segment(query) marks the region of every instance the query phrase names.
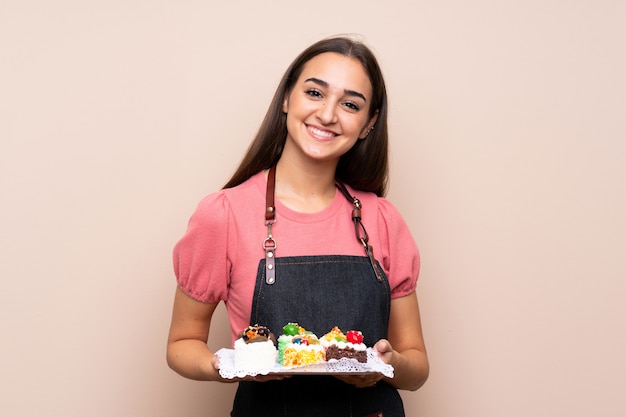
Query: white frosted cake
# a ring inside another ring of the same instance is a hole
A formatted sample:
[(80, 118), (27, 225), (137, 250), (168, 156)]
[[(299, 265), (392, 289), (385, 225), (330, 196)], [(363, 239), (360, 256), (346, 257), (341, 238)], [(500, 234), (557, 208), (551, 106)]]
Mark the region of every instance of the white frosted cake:
[(274, 337), (272, 333), (265, 327), (257, 325), (250, 326), (242, 331), (239, 338), (235, 340), (234, 347), (235, 355), (234, 362), (235, 368), (244, 370), (249, 369), (253, 370), (267, 368), (273, 368), (277, 362), (277, 350), (275, 346)]

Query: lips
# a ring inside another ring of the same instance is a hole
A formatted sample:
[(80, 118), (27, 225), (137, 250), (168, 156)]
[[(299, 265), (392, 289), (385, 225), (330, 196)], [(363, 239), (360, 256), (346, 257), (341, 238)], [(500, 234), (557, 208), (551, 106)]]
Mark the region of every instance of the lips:
[(337, 134), (331, 131), (326, 130), (307, 125), (307, 129), (311, 134), (313, 136), (320, 139), (331, 139), (337, 136)]

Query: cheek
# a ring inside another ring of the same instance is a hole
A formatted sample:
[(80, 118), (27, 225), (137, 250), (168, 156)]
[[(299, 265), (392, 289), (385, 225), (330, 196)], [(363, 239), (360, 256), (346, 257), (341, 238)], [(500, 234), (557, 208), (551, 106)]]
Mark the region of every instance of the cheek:
[(350, 132), (357, 136), (360, 136), (366, 128), (367, 126), (367, 120), (360, 118), (356, 119), (352, 118), (351, 120), (347, 121), (346, 122), (346, 126), (349, 126)]

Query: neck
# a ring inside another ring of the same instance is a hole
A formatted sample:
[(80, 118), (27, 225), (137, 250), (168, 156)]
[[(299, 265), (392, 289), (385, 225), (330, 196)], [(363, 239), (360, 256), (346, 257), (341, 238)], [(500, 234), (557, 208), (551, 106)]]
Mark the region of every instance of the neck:
[(277, 199), (291, 209), (302, 212), (316, 212), (321, 210), (328, 206), (334, 198), (336, 190), (335, 183), (335, 172), (336, 164), (298, 164), (282, 159), (278, 163), (276, 169), (276, 183), (275, 194)]

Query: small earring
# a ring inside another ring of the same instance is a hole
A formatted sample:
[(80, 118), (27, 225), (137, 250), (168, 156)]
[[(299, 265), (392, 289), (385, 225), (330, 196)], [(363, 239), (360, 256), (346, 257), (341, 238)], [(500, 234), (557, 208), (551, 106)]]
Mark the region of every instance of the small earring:
[(366, 138), (374, 128), (374, 125), (372, 125), (367, 131), (365, 135)]

